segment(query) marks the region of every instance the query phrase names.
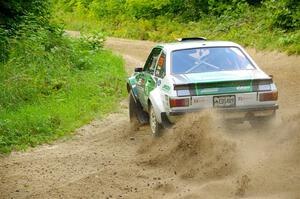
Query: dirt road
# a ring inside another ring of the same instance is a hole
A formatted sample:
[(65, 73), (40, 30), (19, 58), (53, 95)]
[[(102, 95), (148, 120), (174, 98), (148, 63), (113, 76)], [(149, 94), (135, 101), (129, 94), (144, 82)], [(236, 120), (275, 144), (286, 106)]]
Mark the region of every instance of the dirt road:
[[(169, 131), (160, 139), (153, 139), (147, 126), (142, 127), (136, 132), (129, 131), (126, 100), (121, 103), (119, 112), (110, 115), (105, 119), (92, 122), (76, 131), (76, 135), (72, 138), (58, 141), (51, 145), (45, 145), (32, 149), (27, 152), (15, 152), (8, 156), (0, 158), (0, 198), (125, 198), (132, 199), (139, 198), (143, 199), (150, 198), (182, 198), (186, 199), (203, 198), (282, 198), (300, 199), (300, 88), (299, 84), (300, 76), (300, 57), (286, 55), (278, 53), (263, 53), (248, 49), (250, 53), (263, 69), (274, 76), (279, 89), (280, 118), (272, 127), (261, 130), (254, 130), (247, 124), (237, 125), (225, 129), (214, 113), (206, 112), (184, 118), (173, 129)], [(122, 55), (127, 62), (126, 67), (129, 73), (136, 66), (142, 64), (154, 43), (110, 38), (106, 43), (107, 47)]]

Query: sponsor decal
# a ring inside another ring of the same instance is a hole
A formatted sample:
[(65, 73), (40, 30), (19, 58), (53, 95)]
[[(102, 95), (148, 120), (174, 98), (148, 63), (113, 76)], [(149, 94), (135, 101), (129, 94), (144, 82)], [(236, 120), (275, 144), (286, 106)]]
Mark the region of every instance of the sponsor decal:
[(212, 93), (216, 93), (220, 90), (217, 88), (209, 88), (205, 89), (202, 89), (200, 90), (200, 94)]
[(168, 91), (166, 92), (170, 91), (170, 86), (169, 86), (165, 84), (165, 86), (164, 84), (162, 88), (164, 91)]
[(202, 98), (193, 98), (193, 102), (194, 104), (201, 103), (207, 102), (206, 101), (206, 99)]
[(250, 91), (251, 90), (251, 86), (239, 86), (235, 88), (237, 89), (235, 90), (240, 91)]
[(219, 85), (219, 87), (198, 88), (200, 87), (197, 84), (196, 87), (196, 95), (206, 95), (226, 93), (235, 93), (250, 92), (252, 91), (252, 87), (248, 85), (240, 85), (242, 86), (236, 85), (232, 85), (233, 84), (229, 85)]

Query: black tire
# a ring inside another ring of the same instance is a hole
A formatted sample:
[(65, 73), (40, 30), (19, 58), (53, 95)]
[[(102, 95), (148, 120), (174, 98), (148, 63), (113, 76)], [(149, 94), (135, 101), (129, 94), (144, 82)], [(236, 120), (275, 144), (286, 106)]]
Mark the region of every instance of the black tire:
[(133, 94), (129, 94), (129, 115), (130, 125), (132, 130), (137, 130), (140, 124), (139, 125), (139, 121), (137, 115), (138, 108), (136, 103), (132, 95)]
[(162, 126), (157, 120), (156, 116), (154, 112), (153, 106), (150, 103), (149, 110), (149, 118), (150, 128), (153, 136), (156, 137), (160, 137), (162, 134)]

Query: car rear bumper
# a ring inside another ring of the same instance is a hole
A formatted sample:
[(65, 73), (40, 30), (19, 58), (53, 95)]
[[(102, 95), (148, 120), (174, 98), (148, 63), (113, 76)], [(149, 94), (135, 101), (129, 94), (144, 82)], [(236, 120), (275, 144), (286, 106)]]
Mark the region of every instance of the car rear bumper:
[[(274, 115), (279, 106), (278, 104), (275, 104), (271, 105), (250, 106), (237, 107), (227, 108), (218, 108), (212, 109), (221, 115), (226, 119), (234, 119), (243, 121), (248, 120), (250, 120), (254, 118), (265, 117), (269, 117)], [(166, 118), (170, 121), (169, 122), (173, 123), (182, 116), (189, 113), (193, 113), (201, 111), (206, 109), (187, 109), (185, 110), (178, 110), (174, 111), (174, 110), (168, 113), (162, 113), (162, 118)]]
[[(215, 110), (223, 112), (251, 112), (260, 111), (277, 110), (279, 107), (278, 103), (273, 105), (269, 105), (251, 106), (236, 107), (228, 108), (216, 108)], [(181, 115), (187, 113), (194, 112), (198, 112), (203, 110), (205, 109), (187, 109), (185, 110), (174, 110), (168, 113), (168, 115), (172, 116)]]

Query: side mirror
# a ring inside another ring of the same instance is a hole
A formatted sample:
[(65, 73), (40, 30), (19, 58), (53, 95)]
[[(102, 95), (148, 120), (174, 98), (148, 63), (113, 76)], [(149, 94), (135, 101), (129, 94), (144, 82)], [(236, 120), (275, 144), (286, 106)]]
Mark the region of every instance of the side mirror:
[(139, 67), (138, 67), (134, 69), (134, 72), (142, 72), (143, 70), (143, 68)]

